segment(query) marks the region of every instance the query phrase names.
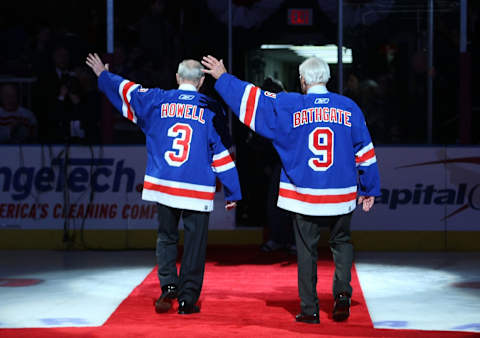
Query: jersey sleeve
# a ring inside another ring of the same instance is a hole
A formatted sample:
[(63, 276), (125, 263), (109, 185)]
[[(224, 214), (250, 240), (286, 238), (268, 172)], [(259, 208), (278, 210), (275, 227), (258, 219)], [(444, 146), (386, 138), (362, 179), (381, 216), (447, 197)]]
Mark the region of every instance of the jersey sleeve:
[(224, 187), (225, 199), (227, 201), (236, 201), (241, 200), (242, 197), (238, 174), (232, 155), (228, 149), (231, 145), (230, 137), (227, 130), (225, 117), (223, 111), (219, 111), (212, 119), (212, 125), (209, 131), (209, 143), (212, 156), (211, 165), (212, 169), (220, 180)]
[(216, 81), (215, 88), (225, 102), (232, 110), (241, 122), (259, 134), (271, 140), (275, 137), (276, 114), (275, 110), (276, 98), (276, 94), (264, 91), (257, 87), (247, 82), (241, 81), (231, 74), (225, 73)]
[(355, 160), (359, 175), (359, 184), (358, 195), (369, 196), (380, 196), (380, 179), (374, 147), (363, 114), (358, 106), (354, 105), (352, 113), (355, 117), (355, 119), (352, 123), (352, 138), (355, 155)]
[(157, 96), (163, 91), (159, 89), (152, 89), (142, 88), (141, 85), (125, 79), (117, 75), (103, 70), (98, 79), (98, 84), (99, 88), (107, 97), (117, 110), (121, 112), (124, 117), (138, 125), (141, 120), (145, 121), (153, 111)]

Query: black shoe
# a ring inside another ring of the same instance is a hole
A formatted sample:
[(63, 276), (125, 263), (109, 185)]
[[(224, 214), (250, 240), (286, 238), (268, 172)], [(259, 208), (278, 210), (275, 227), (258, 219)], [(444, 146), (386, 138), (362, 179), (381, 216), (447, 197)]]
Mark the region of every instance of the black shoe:
[(177, 294), (176, 285), (172, 284), (170, 284), (162, 287), (162, 294), (157, 300), (155, 303), (155, 311), (158, 313), (163, 313), (168, 311), (171, 309), (173, 300), (177, 298)]
[(346, 292), (345, 292), (338, 294), (335, 299), (333, 311), (333, 320), (336, 321), (343, 321), (347, 319), (349, 317), (350, 311), (349, 312), (351, 302), (350, 297)]
[(200, 312), (200, 308), (196, 305), (194, 304), (190, 304), (182, 300), (179, 302), (178, 314), (191, 314)]
[(296, 320), (297, 322), (301, 322), (313, 324), (319, 324), (320, 322), (318, 313), (315, 313), (311, 315), (301, 313), (297, 315), (296, 316)]
[(280, 250), (281, 249), (285, 247), (281, 244), (273, 240), (269, 240), (263, 244), (260, 248), (261, 251), (264, 252), (268, 253)]

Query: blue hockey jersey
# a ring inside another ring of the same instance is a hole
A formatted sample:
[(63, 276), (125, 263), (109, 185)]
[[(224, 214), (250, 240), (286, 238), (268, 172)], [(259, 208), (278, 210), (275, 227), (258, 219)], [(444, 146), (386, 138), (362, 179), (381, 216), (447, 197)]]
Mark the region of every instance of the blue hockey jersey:
[(196, 92), (194, 85), (183, 85), (184, 90), (176, 90), (148, 89), (104, 70), (98, 78), (98, 84), (101, 91), (105, 93), (114, 106), (127, 118), (138, 125), (146, 136), (147, 162), (142, 199), (177, 208), (208, 212), (212, 210), (217, 176), (224, 185), (225, 199), (229, 201), (241, 200), (241, 194), (237, 171), (228, 148), (230, 140), (226, 131), (225, 115), (220, 105), (204, 95)]
[(224, 100), (243, 123), (261, 135), (271, 140), (281, 159), (283, 167), (281, 175), (278, 200), (278, 207), (305, 215), (323, 216), (347, 214), (355, 209), (357, 194), (367, 196), (380, 196), (380, 185), (375, 153), (363, 114), (357, 105), (347, 97), (328, 92), (325, 87), (323, 91), (303, 95), (296, 93), (270, 93), (238, 79), (232, 75), (225, 73), (216, 81), (215, 88)]

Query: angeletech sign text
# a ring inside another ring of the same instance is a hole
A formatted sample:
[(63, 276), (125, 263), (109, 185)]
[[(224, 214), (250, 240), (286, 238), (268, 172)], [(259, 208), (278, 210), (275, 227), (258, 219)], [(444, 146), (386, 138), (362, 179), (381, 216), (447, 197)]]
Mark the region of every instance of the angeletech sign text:
[[(104, 226), (119, 225), (118, 220), (135, 221), (151, 223), (156, 217), (156, 205), (151, 203), (146, 203), (141, 200), (144, 172), (143, 147), (133, 147), (125, 149), (115, 147), (93, 150), (98, 153), (92, 156), (91, 152), (79, 147), (71, 148), (67, 157), (62, 154), (62, 146), (57, 146), (51, 152), (59, 154), (46, 162), (39, 153), (40, 147), (25, 147), (22, 160), (18, 161), (18, 151), (13, 147), (2, 148), (2, 157), (9, 157), (11, 161), (5, 161), (0, 167), (0, 222), (1, 226), (22, 227), (57, 227), (65, 217), (71, 220), (85, 220), (87, 224), (98, 224)], [(22, 162), (20, 166), (15, 163)]]

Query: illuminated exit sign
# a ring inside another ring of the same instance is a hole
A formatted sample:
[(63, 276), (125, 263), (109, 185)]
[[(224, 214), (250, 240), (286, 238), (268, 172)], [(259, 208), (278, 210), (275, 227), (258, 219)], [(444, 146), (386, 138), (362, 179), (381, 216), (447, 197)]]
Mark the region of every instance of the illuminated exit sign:
[(311, 26), (312, 24), (313, 17), (312, 16), (312, 9), (300, 9), (296, 8), (298, 9), (288, 9), (288, 24), (290, 25), (301, 26)]

